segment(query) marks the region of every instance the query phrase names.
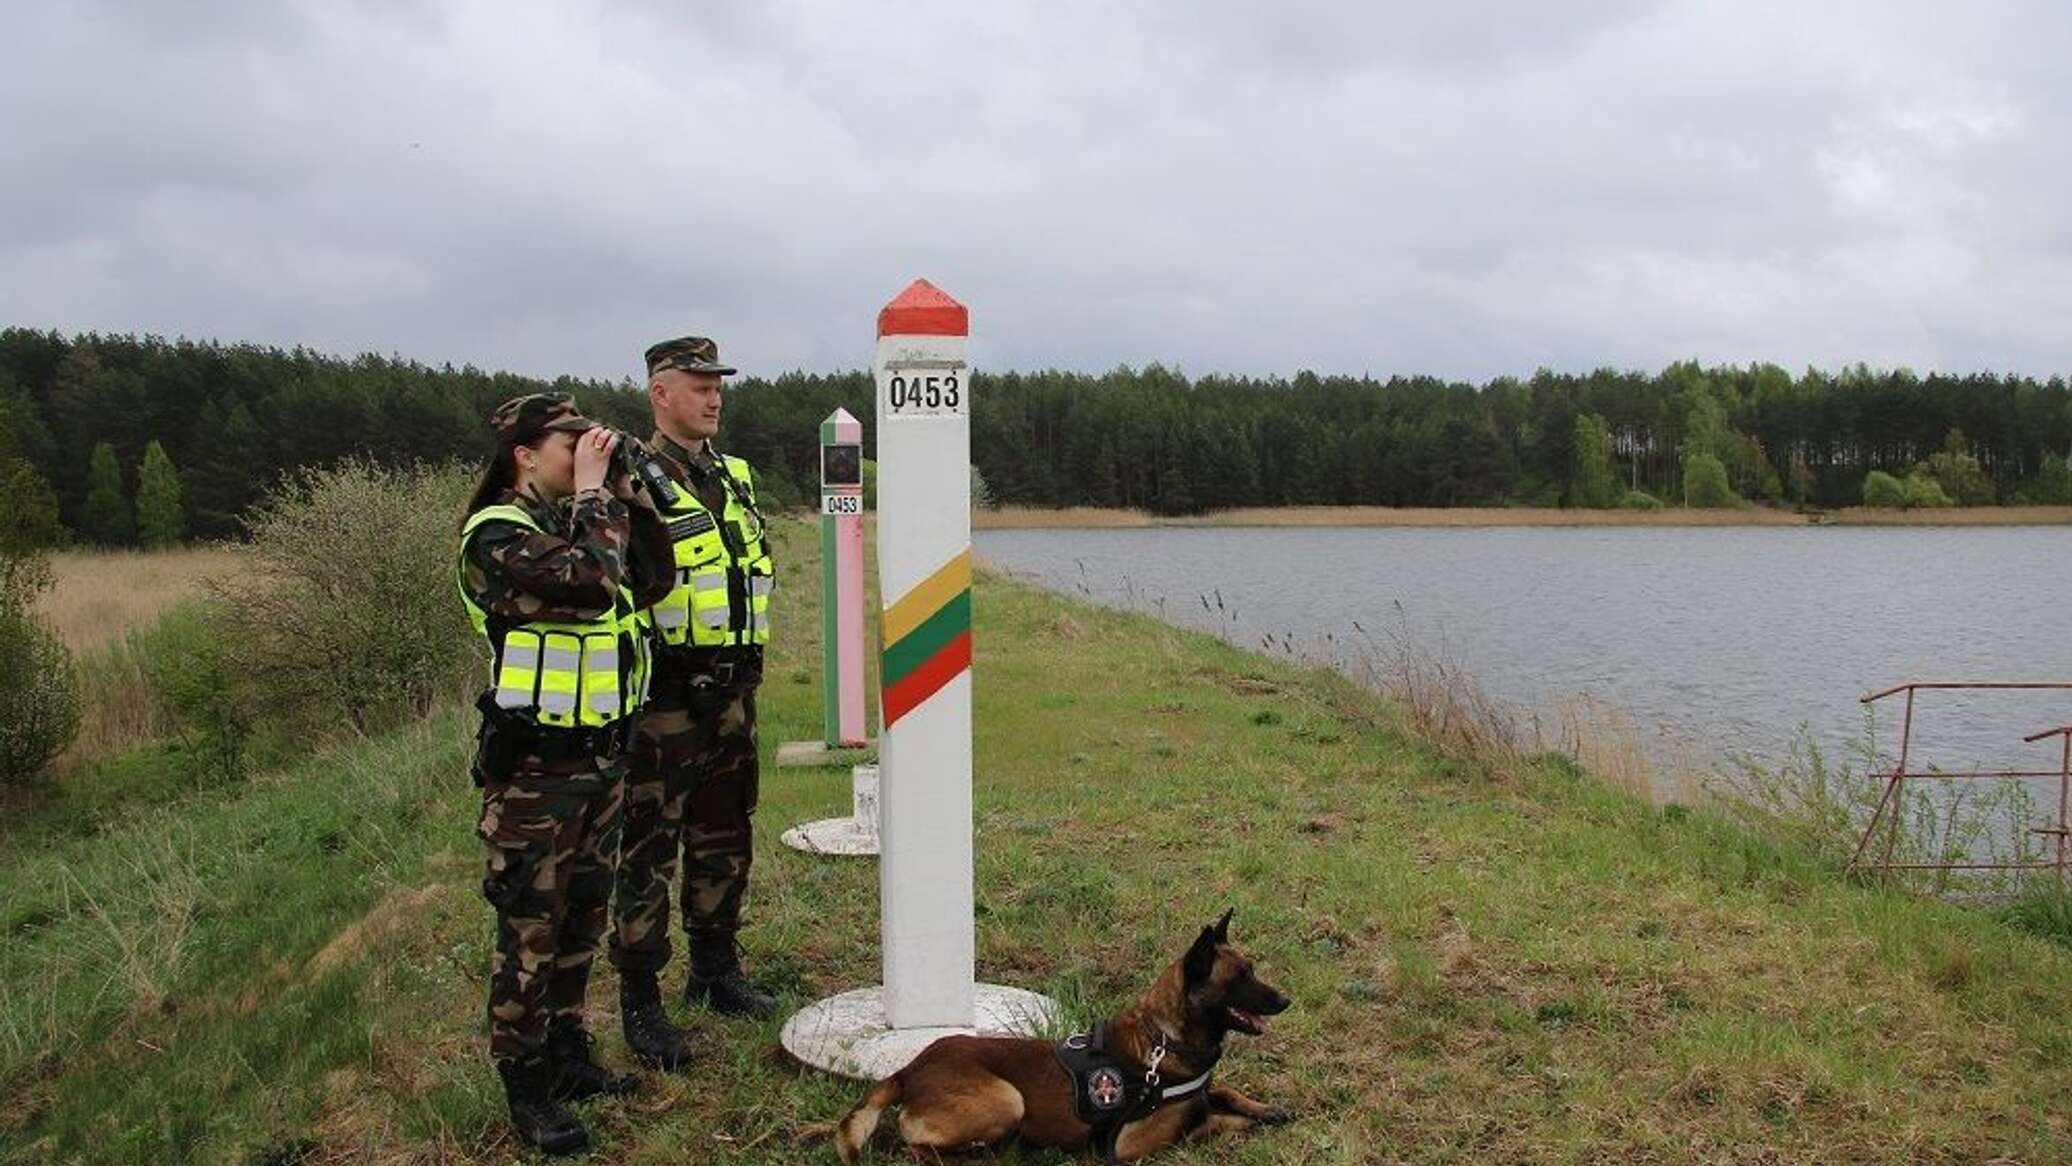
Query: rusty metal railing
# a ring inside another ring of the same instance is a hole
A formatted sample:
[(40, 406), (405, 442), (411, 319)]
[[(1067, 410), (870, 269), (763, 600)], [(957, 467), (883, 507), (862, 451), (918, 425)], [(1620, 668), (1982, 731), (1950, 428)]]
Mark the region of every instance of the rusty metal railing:
[[(1899, 752), (1894, 768), (1884, 775), (1885, 787), (1849, 864), (1851, 869), (1880, 870), (2055, 870), (2062, 882), (2068, 875), (2068, 795), (2072, 795), (2072, 724), (2026, 736), (2024, 743), (2035, 743), (2055, 736), (2063, 738), (2059, 767), (2051, 770), (1976, 770), (1957, 772), (1909, 769), (1916, 694), (1923, 690), (2072, 690), (2072, 681), (1911, 681), (1860, 697), (1865, 706), (1904, 692), (1905, 696)], [(2030, 828), (2031, 833), (2056, 837), (2054, 860), (2041, 862), (1894, 862), (1903, 811), (1905, 782), (1916, 779), (1946, 780), (1993, 779), (2042, 780), (2055, 777), (2059, 783), (2055, 826)], [(1880, 860), (1867, 863), (1863, 858), (1882, 828), (1886, 834)]]

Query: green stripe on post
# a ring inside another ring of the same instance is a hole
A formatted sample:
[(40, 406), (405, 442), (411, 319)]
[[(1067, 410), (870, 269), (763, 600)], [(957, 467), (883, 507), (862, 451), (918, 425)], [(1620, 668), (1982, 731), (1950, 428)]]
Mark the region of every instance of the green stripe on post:
[(886, 647), (883, 656), (881, 685), (887, 687), (895, 684), (915, 668), (929, 659), (959, 635), (971, 629), (971, 597), (969, 589), (962, 591), (897, 642)]
[[(823, 513), (820, 525), (820, 546), (822, 571), (821, 594), (821, 618), (823, 641), (823, 741), (831, 748), (840, 744), (840, 643), (838, 631), (837, 517)], [(832, 428), (831, 422), (822, 425), (823, 441), (827, 440)]]

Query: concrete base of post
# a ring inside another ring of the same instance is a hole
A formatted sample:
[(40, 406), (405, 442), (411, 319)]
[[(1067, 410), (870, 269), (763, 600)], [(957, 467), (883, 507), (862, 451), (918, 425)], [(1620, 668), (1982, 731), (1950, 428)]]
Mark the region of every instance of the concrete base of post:
[(809, 854), (848, 856), (878, 856), (880, 852), (879, 836), (874, 826), (852, 818), (818, 820), (801, 824), (784, 831), (782, 841), (787, 847)]
[(983, 983), (975, 985), (977, 1028), (923, 1028), (896, 1030), (888, 1027), (880, 987), (856, 990), (824, 999), (797, 1012), (784, 1023), (779, 1038), (784, 1049), (804, 1064), (842, 1076), (874, 1081), (900, 1070), (933, 1041), (948, 1035), (1037, 1036), (1057, 1029), (1063, 1015), (1057, 1003), (1046, 996), (1020, 989)]
[(873, 856), (880, 854), (879, 833), (879, 765), (857, 765), (852, 767), (852, 814), (849, 818), (820, 820), (799, 825), (785, 832), (781, 841), (793, 849), (808, 853), (842, 855)]
[(876, 749), (876, 741), (868, 741), (858, 746), (830, 746), (820, 741), (796, 741), (780, 743), (773, 763), (779, 768), (821, 768), (855, 764), (866, 759)]

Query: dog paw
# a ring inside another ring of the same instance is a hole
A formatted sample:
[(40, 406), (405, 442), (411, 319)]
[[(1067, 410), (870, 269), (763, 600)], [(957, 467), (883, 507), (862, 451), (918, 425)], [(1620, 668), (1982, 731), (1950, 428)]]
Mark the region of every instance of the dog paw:
[(1257, 1120), (1265, 1124), (1277, 1125), (1284, 1124), (1294, 1121), (1298, 1115), (1295, 1111), (1285, 1106), (1275, 1105), (1268, 1107), (1258, 1115)]

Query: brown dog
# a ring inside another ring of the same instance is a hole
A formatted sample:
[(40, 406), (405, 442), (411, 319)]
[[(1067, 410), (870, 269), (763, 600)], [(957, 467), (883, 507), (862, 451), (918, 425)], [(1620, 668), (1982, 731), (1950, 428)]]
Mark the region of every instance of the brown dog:
[(844, 1163), (857, 1163), (888, 1105), (901, 1104), (898, 1130), (908, 1146), (941, 1149), (982, 1145), (1016, 1132), (1033, 1145), (1067, 1147), (1093, 1143), (1109, 1162), (1134, 1161), (1184, 1139), (1243, 1130), (1256, 1123), (1286, 1121), (1292, 1114), (1209, 1082), (1227, 1032), (1262, 1033), (1266, 1017), (1285, 1011), (1289, 998), (1254, 976), (1252, 962), (1228, 944), (1229, 912), (1204, 929), (1185, 955), (1168, 968), (1136, 1004), (1094, 1030), (1056, 1044), (1041, 1039), (953, 1036), (934, 1041), (905, 1068), (878, 1084), (838, 1126), (837, 1148)]

